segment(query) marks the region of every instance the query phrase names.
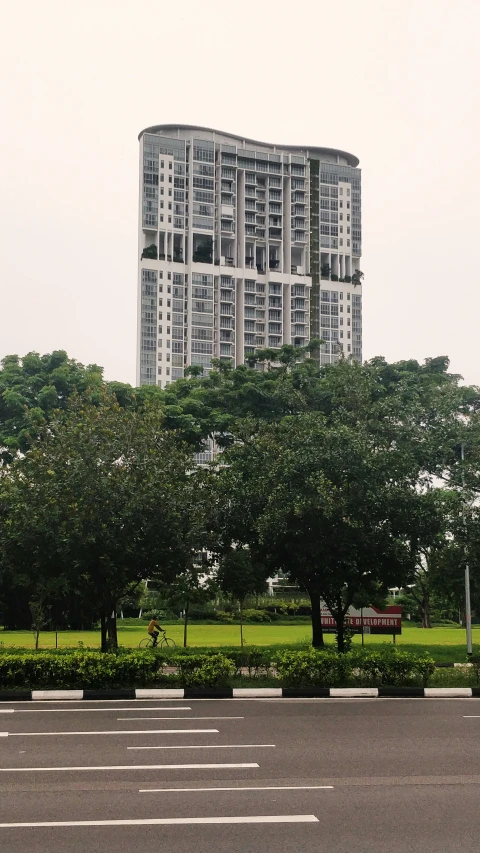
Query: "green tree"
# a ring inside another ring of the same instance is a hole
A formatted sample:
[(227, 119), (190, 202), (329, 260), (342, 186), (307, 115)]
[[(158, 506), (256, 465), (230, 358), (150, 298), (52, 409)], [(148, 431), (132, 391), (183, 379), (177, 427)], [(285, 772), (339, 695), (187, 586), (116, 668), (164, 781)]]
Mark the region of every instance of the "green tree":
[(333, 427), (319, 415), (303, 415), (284, 419), (277, 425), (265, 425), (253, 437), (246, 431), (244, 438), (225, 454), (225, 465), (219, 472), (218, 506), (224, 506), (219, 536), (222, 548), (229, 542), (250, 546), (257, 562), (273, 574), (280, 569), (309, 594), (312, 607), (312, 641), (315, 646), (323, 645), (320, 603), (324, 599), (337, 622), (339, 649), (344, 650), (344, 618), (355, 597), (364, 591), (373, 596), (408, 577), (412, 562), (403, 527), (404, 505), (412, 499), (411, 468), (401, 454), (377, 447), (366, 432), (340, 425)]
[(101, 622), (102, 650), (117, 645), (116, 612), (118, 602), (133, 591), (144, 577), (172, 580), (181, 569), (184, 555), (184, 531), (188, 523), (184, 512), (193, 504), (190, 496), (194, 487), (190, 453), (179, 444), (176, 435), (164, 430), (162, 412), (154, 409), (140, 413), (124, 409), (110, 396), (99, 406), (90, 405), (79, 399), (73, 400), (66, 412), (54, 419), (25, 457), (14, 461), (2, 479), (3, 552), (6, 565), (14, 574), (17, 567), (24, 573), (36, 576), (43, 585), (63, 577), (70, 588), (81, 594), (94, 595)]
[(67, 356), (65, 351), (55, 351), (50, 354), (41, 356), (33, 351), (22, 358), (16, 355), (8, 355), (1, 361), (0, 376), (0, 461), (9, 462), (19, 450), (25, 452), (56, 410), (65, 409), (71, 395), (76, 393), (87, 396), (92, 401), (97, 398), (103, 386), (102, 369), (96, 365), (85, 366)]
[(215, 590), (215, 584), (213, 579), (209, 574), (207, 565), (202, 563), (201, 556), (198, 560), (192, 559), (191, 564), (175, 577), (174, 581), (166, 586), (163, 591), (162, 598), (170, 609), (180, 608), (183, 613), (184, 628), (183, 633), (183, 646), (188, 647), (188, 631), (190, 612), (192, 606), (205, 604), (211, 600)]
[(240, 638), (242, 648), (244, 644), (243, 631), (243, 618), (244, 604), (247, 597), (265, 592), (268, 573), (268, 568), (255, 558), (249, 548), (240, 546), (241, 547), (232, 547), (221, 556), (217, 572), (217, 580), (219, 587), (223, 593), (231, 597), (234, 601), (238, 602), (240, 619)]
[(437, 602), (445, 589), (444, 577), (447, 563), (451, 560), (452, 548), (455, 548), (458, 558), (458, 548), (454, 538), (454, 533), (458, 528), (458, 522), (461, 512), (461, 505), (458, 493), (452, 490), (436, 488), (430, 488), (422, 493), (415, 495), (414, 506), (410, 521), (410, 545), (414, 562), (414, 566), (407, 594), (413, 601), (418, 609), (422, 628), (432, 628), (432, 600)]
[(32, 629), (35, 641), (35, 649), (38, 650), (39, 646), (39, 639), (41, 630), (48, 624), (48, 615), (44, 605), (44, 601), (42, 597), (39, 597), (29, 603), (32, 620)]
[(173, 395), (168, 388), (164, 391), (156, 386), (143, 386), (137, 389), (125, 383), (104, 381), (102, 368), (97, 365), (85, 366), (70, 357), (63, 351), (56, 351), (50, 354), (43, 355), (33, 352), (21, 358), (16, 355), (6, 356), (0, 364), (0, 464), (9, 464), (18, 452), (25, 453), (59, 411), (65, 410), (71, 397), (76, 394), (87, 403), (100, 406), (113, 394), (120, 407), (141, 412), (150, 407), (163, 409), (164, 428), (180, 434), (183, 441), (197, 448), (207, 431), (198, 407), (186, 397), (185, 390)]
[(336, 364), (320, 366), (311, 356), (319, 342), (313, 340), (308, 348), (299, 348), (287, 345), (277, 350), (262, 350), (248, 357), (248, 363), (233, 369), (222, 361), (214, 362), (214, 369), (205, 376), (189, 377), (171, 384), (165, 391), (165, 399), (173, 410), (193, 419), (198, 437), (214, 436), (218, 444), (228, 446), (246, 419), (254, 432), (263, 422), (274, 423), (286, 416), (317, 412), (321, 413), (330, 421), (340, 421), (346, 425), (362, 424), (381, 441), (401, 442), (405, 452), (413, 453), (426, 470), (441, 474), (451, 461), (453, 443), (458, 440), (459, 424), (458, 416), (480, 402), (478, 390), (459, 385), (460, 376), (448, 373), (448, 359), (444, 357), (427, 359), (423, 365), (413, 360), (389, 364), (380, 356), (364, 364), (343, 360)]

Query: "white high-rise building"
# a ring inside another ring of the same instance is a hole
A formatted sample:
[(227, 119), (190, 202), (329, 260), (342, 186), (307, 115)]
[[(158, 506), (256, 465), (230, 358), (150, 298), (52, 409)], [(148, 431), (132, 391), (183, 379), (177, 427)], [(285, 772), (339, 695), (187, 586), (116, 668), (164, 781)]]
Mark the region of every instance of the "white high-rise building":
[(239, 366), (255, 349), (278, 348), (285, 343), (303, 347), (312, 338), (322, 338), (321, 363), (335, 361), (341, 354), (362, 360), (361, 277), (361, 174), (356, 156), (335, 149), (267, 144), (203, 127), (184, 125), (157, 125), (140, 133), (140, 173), (137, 383), (165, 385), (182, 376), (187, 365), (199, 365), (208, 372), (213, 357), (228, 360)]

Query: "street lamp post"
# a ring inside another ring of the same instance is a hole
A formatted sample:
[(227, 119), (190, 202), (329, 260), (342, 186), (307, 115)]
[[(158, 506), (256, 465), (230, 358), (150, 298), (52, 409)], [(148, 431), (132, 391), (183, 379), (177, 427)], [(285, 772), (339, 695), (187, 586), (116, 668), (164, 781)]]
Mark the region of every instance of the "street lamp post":
[[(465, 559), (465, 617), (466, 629), (467, 651), (467, 655), (471, 656), (473, 652), (472, 639), (471, 612), (470, 578), (469, 565), (467, 555), (467, 546), (465, 541), (464, 547)], [(465, 538), (466, 539), (467, 525), (465, 511), (464, 492), (462, 498), (462, 513)], [(462, 441), (461, 448), (461, 461), (464, 462), (464, 445)], [(464, 486), (464, 475), (462, 470), (462, 481)]]

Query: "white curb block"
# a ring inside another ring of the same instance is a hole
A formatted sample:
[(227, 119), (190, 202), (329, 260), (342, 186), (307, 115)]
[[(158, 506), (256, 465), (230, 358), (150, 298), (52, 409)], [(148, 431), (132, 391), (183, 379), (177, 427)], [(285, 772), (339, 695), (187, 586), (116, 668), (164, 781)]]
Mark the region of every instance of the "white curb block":
[(428, 687), (424, 688), (424, 698), (468, 698), (472, 697), (472, 688), (429, 688)]
[(165, 689), (136, 689), (135, 694), (137, 699), (148, 699), (175, 698), (184, 699), (184, 689)]
[(330, 688), (330, 698), (378, 698), (378, 688)]
[(272, 698), (277, 697), (282, 698), (282, 688), (233, 688), (233, 698)]
[(424, 698), (446, 699), (451, 698), (473, 698), (480, 699), (480, 687), (471, 688), (463, 687), (442, 688), (392, 687), (385, 686), (377, 688), (362, 687), (342, 688), (218, 688), (181, 688), (175, 689), (159, 688), (127, 690), (76, 690), (0, 691), (0, 702), (35, 701), (105, 701), (164, 700), (223, 699), (234, 698), (238, 699), (309, 698), (327, 699), (332, 698), (345, 699), (380, 698), (407, 698), (411, 699)]
[(74, 701), (83, 700), (84, 690), (44, 690), (40, 691), (32, 691), (32, 701), (55, 700), (72, 700)]

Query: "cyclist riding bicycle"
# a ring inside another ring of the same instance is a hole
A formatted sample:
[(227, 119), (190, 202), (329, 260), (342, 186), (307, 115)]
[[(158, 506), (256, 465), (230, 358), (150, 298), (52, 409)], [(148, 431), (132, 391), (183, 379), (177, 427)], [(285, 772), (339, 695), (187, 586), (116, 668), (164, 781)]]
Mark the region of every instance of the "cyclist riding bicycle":
[(165, 630), (161, 627), (154, 615), (148, 626), (147, 631), (152, 638), (153, 643), (151, 644), (155, 647), (157, 645), (158, 641), (159, 632), (165, 633)]

